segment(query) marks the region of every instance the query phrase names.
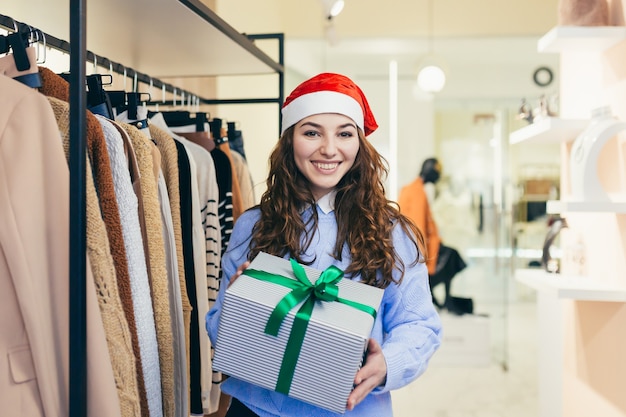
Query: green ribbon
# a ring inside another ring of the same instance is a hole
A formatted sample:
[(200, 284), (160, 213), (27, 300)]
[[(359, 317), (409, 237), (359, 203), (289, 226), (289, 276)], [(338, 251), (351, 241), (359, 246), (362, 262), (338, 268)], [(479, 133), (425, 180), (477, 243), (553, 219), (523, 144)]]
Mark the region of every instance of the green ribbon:
[(313, 285), (307, 277), (304, 268), (293, 259), (289, 259), (296, 279), (276, 275), (263, 271), (251, 269), (244, 270), (244, 274), (257, 279), (288, 287), (293, 290), (280, 300), (272, 312), (266, 324), (264, 332), (273, 336), (277, 336), (281, 325), (288, 314), (295, 306), (304, 301), (296, 313), (283, 358), (275, 388), (277, 392), (288, 394), (291, 386), (296, 366), (313, 309), (316, 301), (339, 302), (367, 313), (375, 319), (377, 314), (375, 308), (367, 305), (339, 297), (339, 289), (336, 284), (343, 278), (343, 273), (339, 268), (332, 266), (323, 271), (323, 272)]

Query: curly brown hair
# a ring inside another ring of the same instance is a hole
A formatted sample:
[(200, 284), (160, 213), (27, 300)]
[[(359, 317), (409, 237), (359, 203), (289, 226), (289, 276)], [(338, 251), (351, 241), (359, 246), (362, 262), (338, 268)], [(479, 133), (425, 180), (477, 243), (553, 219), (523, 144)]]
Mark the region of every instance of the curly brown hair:
[[(386, 199), (383, 180), (389, 174), (386, 161), (367, 140), (359, 128), (359, 150), (354, 164), (336, 186), (335, 208), (338, 230), (333, 256), (340, 261), (344, 244), (349, 248), (351, 263), (344, 272), (347, 278), (360, 273), (363, 283), (383, 288), (396, 281), (392, 277), (393, 268), (398, 268), (401, 273), (398, 284), (404, 276), (405, 265), (394, 249), (391, 232), (397, 222), (413, 242), (418, 252), (426, 258), (426, 247), (422, 234), (412, 221), (400, 213), (396, 203)], [(304, 208), (316, 203), (308, 181), (296, 167), (293, 146), (294, 126), (284, 132), (271, 154), (269, 175), (266, 182), (267, 188), (260, 201), (260, 219), (253, 228), (248, 259), (252, 259), (261, 251), (282, 257), (287, 254), (300, 263), (304, 263), (301, 257), (311, 243), (318, 220), (317, 211), (313, 210), (313, 215), (306, 224), (300, 213)], [(419, 256), (411, 263), (423, 262)]]

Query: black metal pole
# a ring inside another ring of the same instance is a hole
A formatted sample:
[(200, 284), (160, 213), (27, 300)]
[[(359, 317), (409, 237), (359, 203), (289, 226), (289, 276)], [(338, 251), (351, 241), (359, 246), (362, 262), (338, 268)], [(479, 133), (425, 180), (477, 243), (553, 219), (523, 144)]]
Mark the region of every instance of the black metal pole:
[(279, 77), (278, 86), (278, 98), (271, 101), (278, 103), (278, 127), (279, 133), (282, 123), (282, 112), (281, 112), (284, 101), (284, 83), (285, 79), (284, 68), (284, 33), (272, 33), (270, 34), (250, 34), (246, 35), (250, 40), (265, 39), (274, 39), (278, 41), (278, 65), (277, 72)]
[(86, 127), (86, 0), (70, 0), (70, 148), (69, 166), (70, 170), (70, 205), (69, 314), (70, 343), (69, 350), (69, 417), (87, 417), (87, 398), (86, 301), (86, 200), (85, 196), (86, 164), (86, 147), (85, 143)]

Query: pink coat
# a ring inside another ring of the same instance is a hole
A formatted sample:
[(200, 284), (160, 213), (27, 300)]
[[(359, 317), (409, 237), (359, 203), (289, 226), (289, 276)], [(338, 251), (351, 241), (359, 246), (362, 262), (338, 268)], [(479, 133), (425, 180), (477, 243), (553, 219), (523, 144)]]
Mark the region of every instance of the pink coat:
[[(0, 402), (2, 416), (63, 417), (68, 416), (69, 312), (69, 173), (57, 124), (47, 99), (39, 93), (5, 76), (0, 75), (0, 364)], [(88, 386), (88, 416), (120, 416), (119, 405), (101, 319), (92, 278), (87, 267)]]

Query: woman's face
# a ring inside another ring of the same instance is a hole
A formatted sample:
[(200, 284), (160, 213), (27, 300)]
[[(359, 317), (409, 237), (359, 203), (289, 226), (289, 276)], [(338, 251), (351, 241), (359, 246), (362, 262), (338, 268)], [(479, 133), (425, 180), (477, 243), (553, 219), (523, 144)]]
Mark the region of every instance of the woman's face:
[(293, 141), (295, 163), (300, 171), (310, 183), (313, 194), (316, 200), (334, 189), (341, 179), (353, 165), (359, 150), (359, 139), (356, 123), (350, 118), (341, 114), (329, 113), (323, 113), (310, 116), (300, 121), (295, 125)]

